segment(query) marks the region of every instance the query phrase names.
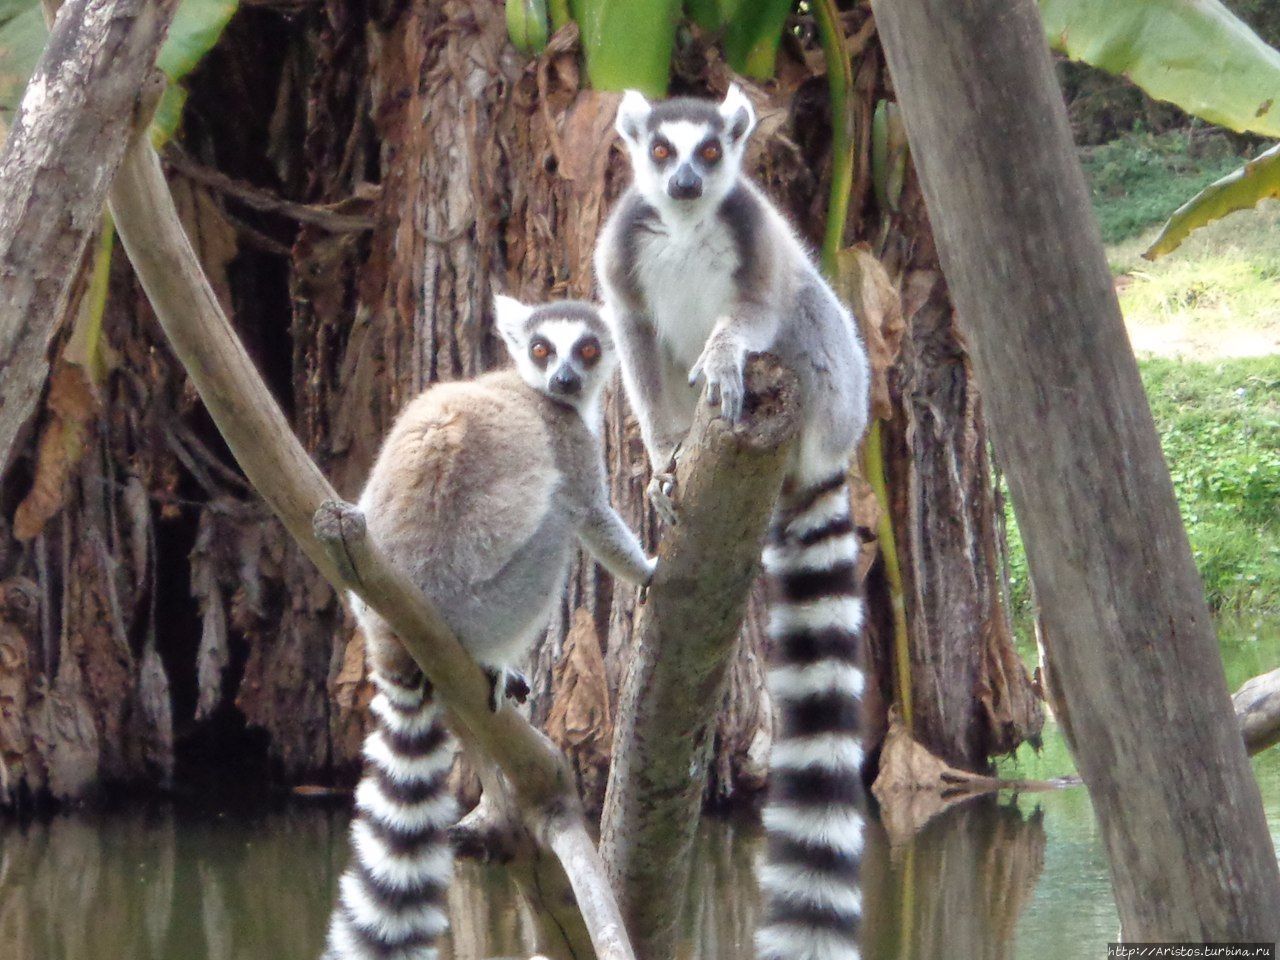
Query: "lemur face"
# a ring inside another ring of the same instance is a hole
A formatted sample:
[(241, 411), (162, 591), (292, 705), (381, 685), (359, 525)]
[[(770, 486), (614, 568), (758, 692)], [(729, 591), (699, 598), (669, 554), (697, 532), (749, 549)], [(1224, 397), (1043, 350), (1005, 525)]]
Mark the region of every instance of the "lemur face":
[(755, 113), (749, 101), (737, 85), (732, 85), (722, 103), (686, 97), (651, 103), (636, 91), (628, 91), (620, 104), (615, 125), (627, 146), (631, 159), (636, 187), (651, 204), (666, 208), (697, 208), (703, 202), (718, 203), (738, 180), (744, 148), (755, 123)]
[(511, 297), (495, 296), (497, 327), (523, 379), (532, 387), (561, 402), (577, 406), (593, 404), (613, 371), (617, 360), (608, 329), (595, 306), (581, 301), (565, 301), (536, 306), (526, 305)]

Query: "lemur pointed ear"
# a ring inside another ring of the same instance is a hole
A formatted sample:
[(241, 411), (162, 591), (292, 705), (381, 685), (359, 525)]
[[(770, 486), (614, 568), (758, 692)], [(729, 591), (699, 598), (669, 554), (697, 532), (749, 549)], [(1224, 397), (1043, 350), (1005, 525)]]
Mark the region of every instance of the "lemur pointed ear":
[(513, 298), (499, 294), (494, 297), (496, 327), (503, 339), (513, 351), (518, 351), (524, 324), (533, 311), (533, 307), (528, 306)]
[(627, 90), (620, 102), (615, 121), (615, 130), (629, 143), (638, 145), (645, 124), (652, 110), (652, 104), (637, 90)]
[(735, 143), (743, 143), (754, 128), (756, 121), (755, 111), (751, 103), (739, 85), (735, 83), (730, 85), (725, 97), (719, 106), (719, 112), (725, 121), (728, 138)]

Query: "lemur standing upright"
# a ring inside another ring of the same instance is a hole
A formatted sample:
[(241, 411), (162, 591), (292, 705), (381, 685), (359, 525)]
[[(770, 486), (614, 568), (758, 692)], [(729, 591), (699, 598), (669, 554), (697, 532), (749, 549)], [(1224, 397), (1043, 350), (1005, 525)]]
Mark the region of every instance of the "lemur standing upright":
[(681, 98), (651, 104), (635, 91), (624, 95), (615, 122), (630, 155), (635, 181), (616, 206), (597, 246), (596, 266), (627, 389), (656, 476), (649, 492), (660, 511), (673, 520), (674, 457), (695, 413), (698, 379), (705, 380), (707, 399), (732, 420), (743, 410), (743, 368), (749, 353), (771, 351), (796, 373), (804, 414), (763, 559), (772, 590), (769, 630), (773, 648), (769, 687), (780, 708), (780, 730), (772, 752), (770, 792), (764, 815), (769, 842), (762, 878), (767, 912), (756, 939), (760, 960), (857, 960), (861, 904), (858, 880), (863, 837), (860, 718), (864, 679), (859, 648), (864, 608), (855, 571), (859, 544), (850, 511), (847, 470), (868, 418), (868, 364), (853, 319), (821, 277), (785, 219), (741, 171), (744, 149), (755, 122), (754, 110), (736, 85), (721, 102)]
[[(405, 407), (386, 438), (359, 502), (376, 543), (433, 601), (462, 644), (491, 673), (496, 710), (507, 692), (528, 693), (514, 670), (544, 632), (566, 581), (576, 538), (614, 575), (631, 583), (647, 584), (656, 565), (609, 502), (600, 434), (600, 392), (617, 362), (609, 333), (593, 305), (572, 301), (531, 308), (507, 297), (496, 298), (497, 326), (517, 366), (472, 380), (434, 385)], [(338, 901), (331, 920), (326, 957), (332, 960), (435, 960), (437, 939), (446, 930), (445, 898), (453, 863), (445, 832), (457, 815), (445, 783), (453, 754), (440, 712), (419, 669), (381, 616), (353, 597), (353, 608), (365, 637), (377, 692), (371, 705), (376, 724), (364, 744), (365, 770), (356, 792), (356, 811), (351, 830), (353, 861), (341, 880)]]

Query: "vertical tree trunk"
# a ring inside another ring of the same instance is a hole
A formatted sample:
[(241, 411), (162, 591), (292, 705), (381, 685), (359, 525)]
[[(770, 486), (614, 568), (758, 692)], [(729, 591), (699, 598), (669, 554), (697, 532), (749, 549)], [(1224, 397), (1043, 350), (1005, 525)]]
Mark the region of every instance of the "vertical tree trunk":
[(1112, 285), (1033, 0), (898, 0), (877, 5), (876, 12), (952, 292), (963, 318), (1040, 595), (1051, 681), (1058, 712), (1103, 828), (1124, 935), (1132, 940), (1275, 941), (1280, 934), (1280, 877), (1258, 794), (1232, 715), (1216, 641)]
[(1009, 616), (1002, 599), (993, 479), (987, 458), (987, 434), (978, 390), (937, 256), (914, 169), (909, 169), (899, 211), (892, 217), (886, 260), (904, 285), (904, 323), (900, 351), (887, 377), (893, 412), (884, 429), (884, 453), (896, 545), (900, 554), (911, 657), (912, 737), (954, 765), (973, 770), (988, 770), (992, 756), (1011, 751), (1042, 728), (1043, 712), (1014, 644)]

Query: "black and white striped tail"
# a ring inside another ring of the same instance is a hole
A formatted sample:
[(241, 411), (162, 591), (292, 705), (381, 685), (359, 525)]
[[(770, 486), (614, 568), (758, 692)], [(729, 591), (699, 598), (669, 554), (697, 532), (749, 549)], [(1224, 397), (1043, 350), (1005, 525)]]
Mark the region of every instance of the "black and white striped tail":
[(763, 562), (770, 584), (770, 635), (773, 651), (768, 684), (779, 711), (780, 729), (772, 750), (769, 794), (764, 816), (769, 848), (762, 876), (764, 916), (756, 938), (758, 960), (858, 960), (861, 914), (860, 865), (863, 846), (864, 802), (862, 783), (861, 709), (864, 686), (861, 645), (864, 605), (856, 575), (859, 540), (851, 517), (847, 481), (843, 473), (781, 498)]
[(453, 754), (440, 709), (432, 702), (428, 685), (420, 675), (410, 683), (373, 673), (378, 691), (371, 704), (376, 724), (364, 743), (365, 769), (356, 792), (356, 808), (350, 834), (353, 860), (341, 880), (338, 899), (330, 924), (325, 960), (436, 960), (438, 940), (447, 929), (446, 896), (452, 873), (452, 854), (446, 832), (458, 815), (446, 782)]

